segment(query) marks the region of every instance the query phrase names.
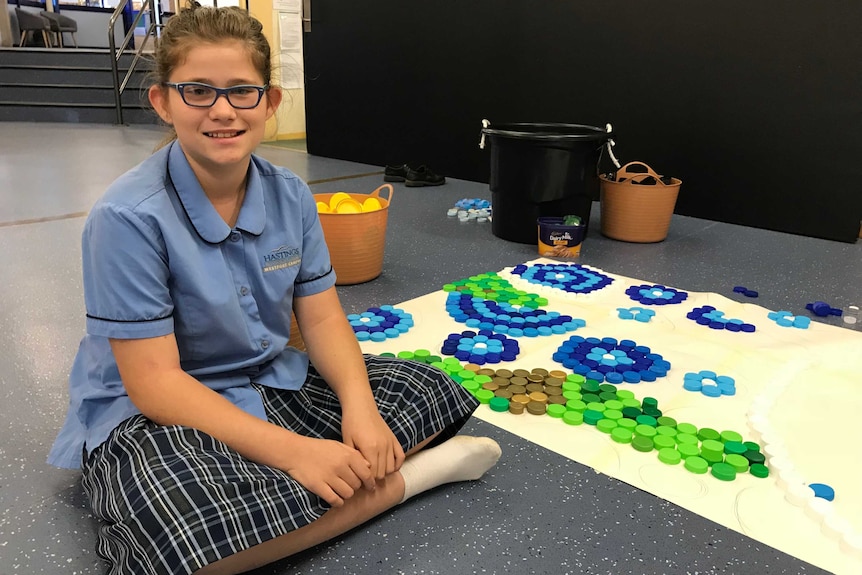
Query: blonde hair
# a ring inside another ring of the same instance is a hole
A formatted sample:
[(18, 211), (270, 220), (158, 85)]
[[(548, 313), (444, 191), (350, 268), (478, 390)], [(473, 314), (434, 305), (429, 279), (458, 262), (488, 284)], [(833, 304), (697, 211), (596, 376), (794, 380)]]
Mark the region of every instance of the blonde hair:
[[(264, 85), (272, 85), (272, 56), (269, 43), (262, 31), (262, 23), (240, 7), (228, 7), (216, 8), (193, 5), (189, 8), (183, 9), (168, 19), (159, 39), (154, 56), (153, 84), (158, 85), (168, 81), (173, 70), (182, 63), (187, 52), (197, 45), (205, 43), (215, 44), (227, 40), (238, 40), (247, 47), (253, 65), (262, 76)], [(155, 149), (161, 148), (176, 139), (176, 132), (171, 128), (171, 133)]]

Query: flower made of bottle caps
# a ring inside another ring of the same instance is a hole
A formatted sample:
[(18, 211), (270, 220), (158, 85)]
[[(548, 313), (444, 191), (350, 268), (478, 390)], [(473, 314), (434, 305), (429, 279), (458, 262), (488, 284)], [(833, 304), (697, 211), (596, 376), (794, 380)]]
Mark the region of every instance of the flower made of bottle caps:
[(390, 305), (369, 308), (366, 312), (358, 314), (349, 314), (347, 318), (359, 341), (369, 341), (380, 342), (397, 337), (401, 334), (407, 332), (414, 324), (412, 315)]
[(442, 345), (441, 354), (450, 355), (461, 361), (481, 365), (488, 363), (499, 363), (503, 361), (514, 361), (520, 352), (518, 342), (502, 334), (483, 329), (478, 332), (466, 331), (450, 334)]
[(523, 263), (514, 267), (511, 273), (530, 283), (549, 287), (566, 292), (585, 294), (599, 290), (611, 284), (614, 280), (608, 276), (598, 271), (579, 264), (535, 264), (528, 266)]
[(592, 380), (603, 381), (614, 384), (627, 383), (653, 382), (659, 377), (665, 377), (672, 365), (660, 355), (651, 351), (649, 347), (639, 345), (631, 340), (618, 341), (610, 336), (600, 339), (593, 337), (586, 338), (574, 335), (561, 345), (552, 356), (553, 360), (559, 362), (565, 367)]
[(646, 305), (661, 305), (678, 304), (688, 298), (688, 293), (683, 291), (657, 284), (643, 284), (641, 285), (631, 286), (624, 291), (631, 299)]
[(683, 388), (688, 391), (699, 392), (708, 397), (719, 397), (723, 395), (732, 396), (736, 394), (735, 381), (732, 377), (724, 375), (717, 375), (714, 371), (703, 370), (697, 373), (691, 372), (685, 374), (684, 379)]
[(617, 308), (617, 310), (619, 319), (628, 320), (635, 320), (644, 323), (648, 323), (656, 315), (654, 310), (637, 307), (625, 308)]
[(801, 329), (808, 329), (811, 322), (810, 318), (803, 316), (795, 316), (789, 311), (768, 312), (768, 318), (774, 321), (778, 325), (782, 327), (795, 327)]
[(446, 303), (446, 311), (456, 322), (463, 323), (472, 328), (489, 330), (493, 333), (505, 334), (514, 337), (535, 337), (572, 332), (586, 325), (586, 321), (556, 312), (531, 307), (515, 305), (502, 301), (495, 301), (473, 296), (469, 293), (450, 291)]
[(685, 316), (701, 325), (707, 326), (712, 329), (720, 330), (725, 329), (732, 332), (744, 332), (749, 333), (753, 332), (757, 329), (753, 324), (747, 323), (740, 319), (729, 319), (724, 317), (724, 312), (719, 310), (712, 306), (704, 306), (695, 308)]

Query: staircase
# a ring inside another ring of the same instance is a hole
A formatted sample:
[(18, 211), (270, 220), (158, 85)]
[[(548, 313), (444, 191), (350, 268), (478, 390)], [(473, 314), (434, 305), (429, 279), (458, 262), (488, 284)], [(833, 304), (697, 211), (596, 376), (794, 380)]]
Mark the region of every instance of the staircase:
[[(116, 123), (116, 113), (111, 66), (111, 52), (107, 49), (57, 49), (12, 47), (0, 49), (0, 121), (33, 121), (83, 123)], [(139, 59), (122, 96), (123, 119), (126, 124), (155, 124), (159, 119), (149, 105), (145, 91), (140, 86), (147, 86), (146, 77), (152, 67), (146, 59)], [(132, 51), (121, 56), (119, 63), (121, 82), (134, 56)]]

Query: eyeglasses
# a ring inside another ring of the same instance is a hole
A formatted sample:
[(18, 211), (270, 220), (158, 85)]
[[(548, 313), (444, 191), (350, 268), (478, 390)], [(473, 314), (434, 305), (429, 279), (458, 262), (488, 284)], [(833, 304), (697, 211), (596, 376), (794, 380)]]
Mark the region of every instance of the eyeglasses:
[(218, 88), (207, 84), (195, 82), (176, 83), (164, 82), (163, 86), (175, 88), (187, 106), (199, 108), (208, 108), (214, 106), (220, 96), (224, 95), (231, 106), (237, 109), (251, 109), (257, 107), (269, 86), (245, 85), (232, 86), (228, 88)]

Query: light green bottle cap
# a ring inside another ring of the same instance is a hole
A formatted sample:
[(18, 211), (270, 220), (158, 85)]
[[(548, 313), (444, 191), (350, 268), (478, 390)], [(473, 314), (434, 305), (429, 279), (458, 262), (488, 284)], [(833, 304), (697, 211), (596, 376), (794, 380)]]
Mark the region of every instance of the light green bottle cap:
[(473, 380), (477, 382), (481, 385), (481, 384), (488, 383), (492, 381), (492, 378), (486, 375), (483, 375), (478, 374), (474, 375)]
[(660, 461), (666, 464), (673, 465), (678, 464), (681, 460), (681, 454), (675, 449), (671, 447), (663, 448), (658, 450), (658, 457)]
[(586, 408), (589, 410), (596, 411), (602, 413), (606, 410), (606, 408), (604, 404), (599, 402), (591, 402), (587, 404)]
[[(702, 440), (701, 449), (702, 455), (708, 455), (711, 457), (721, 457), (724, 452), (724, 445), (719, 441), (710, 439)], [(709, 460), (709, 457), (704, 457)]]
[(619, 426), (618, 426), (611, 430), (611, 438), (614, 442), (624, 444), (628, 444), (632, 442), (632, 432), (629, 430)]
[(749, 463), (747, 459), (743, 456), (738, 454), (728, 454), (725, 458), (725, 463), (731, 465), (737, 473), (743, 473), (747, 472), (749, 467)]
[(624, 407), (622, 401), (616, 400), (610, 400), (605, 402), (606, 409), (619, 411), (621, 412)]
[(622, 412), (617, 410), (608, 408), (603, 412), (605, 419), (618, 420), (623, 418)]
[(578, 383), (570, 381), (565, 381), (562, 386), (563, 391), (567, 391), (580, 392), (582, 386)]
[(460, 382), (462, 386), (469, 391), (474, 394), (481, 389), (481, 385), (477, 382), (473, 380), (468, 380)]
[(587, 380), (583, 375), (575, 373), (571, 373), (566, 376), (566, 382), (573, 382), (579, 385), (585, 382)]
[(689, 444), (697, 446), (699, 442), (698, 438), (694, 435), (678, 432), (675, 438), (678, 444)]
[(660, 449), (669, 448), (675, 449), (676, 443), (673, 438), (661, 435), (656, 435), (653, 439), (656, 449)]
[(554, 418), (562, 418), (564, 414), (568, 411), (564, 405), (556, 404), (550, 404), (547, 408), (547, 414)]
[(672, 438), (677, 435), (677, 430), (673, 427), (659, 425), (656, 429), (658, 434)]
[(621, 419), (617, 420), (618, 426), (626, 429), (633, 432), (637, 424), (634, 420), (626, 418)]
[(729, 430), (725, 430), (720, 433), (720, 437), (722, 442), (739, 442), (741, 443), (743, 439), (742, 435), (735, 431)]
[(604, 433), (611, 433), (613, 429), (617, 427), (617, 421), (610, 419), (602, 419), (597, 422), (596, 426), (598, 430)]
[(618, 400), (623, 402), (624, 407), (629, 407), (640, 408), (641, 406), (640, 401), (634, 398), (620, 398), (618, 393)]
[(623, 389), (617, 389), (616, 393), (618, 398), (618, 400), (631, 399), (635, 397), (634, 393), (632, 391)]
[(690, 456), (685, 459), (685, 468), (689, 471), (696, 474), (704, 474), (708, 471), (709, 465), (707, 461), (698, 456)]
[(480, 403), (485, 404), (489, 404), (491, 400), (495, 397), (494, 392), (489, 390), (483, 389), (478, 389), (474, 394), (477, 399), (478, 399)]
[(664, 426), (674, 428), (676, 428), (677, 423), (675, 419), (667, 416), (661, 416), (657, 418), (657, 422), (659, 426)]
[(648, 425), (642, 424), (638, 424), (635, 428), (635, 434), (643, 437), (652, 438), (656, 435), (656, 429)]
[(583, 413), (586, 409), (586, 405), (582, 400), (576, 400), (572, 399), (574, 400), (569, 400), (566, 404), (566, 408), (571, 411), (575, 411), (581, 413)]
[(719, 440), (721, 436), (716, 430), (709, 428), (702, 428), (698, 431), (697, 436), (701, 441), (710, 440)]
[(697, 428), (693, 424), (687, 423), (677, 423), (676, 428), (679, 433), (687, 434), (695, 436), (697, 435)]
[(572, 425), (581, 425), (583, 422), (583, 413), (576, 411), (568, 410), (563, 416), (563, 420), (565, 424)]
[(459, 371), (458, 370), (457, 375), (463, 380), (474, 379), (476, 375), (475, 372), (468, 370), (463, 370), (463, 369)]
[(568, 390), (563, 392), (562, 396), (568, 400), (581, 400), (582, 398), (581, 392)]
[(414, 357), (418, 359), (422, 359), (423, 360), (431, 355), (430, 351), (425, 349), (419, 349), (414, 351)]
[(638, 435), (635, 435), (632, 440), (632, 447), (636, 450), (642, 452), (647, 452), (652, 451), (653, 447), (653, 442), (651, 438)]
[(700, 451), (697, 445), (691, 444), (683, 443), (677, 445), (676, 448), (680, 453), (684, 459), (694, 456), (699, 456)]

